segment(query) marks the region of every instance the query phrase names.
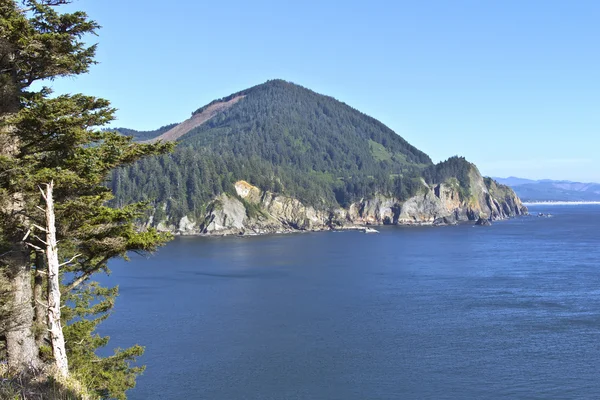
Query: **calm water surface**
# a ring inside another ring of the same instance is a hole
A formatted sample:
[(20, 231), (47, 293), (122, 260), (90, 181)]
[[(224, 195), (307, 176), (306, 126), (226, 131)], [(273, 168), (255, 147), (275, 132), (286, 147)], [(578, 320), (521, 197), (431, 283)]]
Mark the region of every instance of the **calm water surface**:
[(129, 263), (113, 262), (113, 275), (101, 281), (120, 285), (120, 294), (114, 314), (102, 325), (101, 333), (111, 335), (111, 347), (145, 344), (147, 353), (140, 359), (148, 368), (129, 395), (131, 399), (595, 399), (600, 396), (600, 206), (530, 206), (531, 213), (552, 212), (553, 218), (529, 217), (496, 223), (491, 227), (460, 226), (433, 228), (384, 227), (378, 236), (355, 232), (302, 234), (247, 238), (178, 238), (150, 259), (134, 258)]

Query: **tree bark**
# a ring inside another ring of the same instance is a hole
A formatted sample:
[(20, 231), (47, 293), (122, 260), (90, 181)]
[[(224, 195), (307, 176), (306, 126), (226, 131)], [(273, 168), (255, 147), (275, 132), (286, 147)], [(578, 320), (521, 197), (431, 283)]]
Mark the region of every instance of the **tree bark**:
[(35, 337), (38, 347), (44, 345), (45, 338), (47, 337), (47, 301), (44, 295), (44, 278), (43, 274), (45, 271), (46, 267), (43, 253), (36, 252), (36, 267), (33, 292), (35, 301), (34, 305), (36, 326), (35, 333)]
[(32, 304), (32, 292), (30, 262), (30, 250), (22, 243), (14, 245), (10, 254), (4, 257), (10, 273), (13, 292), (13, 320), (6, 334), (8, 365), (11, 372), (22, 373), (37, 369), (41, 366), (38, 347), (35, 340), (33, 329), (34, 312)]
[(46, 185), (46, 191), (43, 195), (46, 202), (46, 257), (48, 269), (48, 328), (50, 335), (55, 365), (58, 373), (63, 376), (68, 376), (68, 363), (63, 332), (61, 322), (61, 301), (58, 253), (56, 235), (55, 217), (53, 195), (53, 182)]
[[(23, 373), (40, 367), (39, 349), (36, 344), (33, 330), (34, 322), (33, 296), (31, 281), (31, 267), (30, 250), (22, 240), (23, 234), (18, 228), (23, 223), (23, 217), (19, 216), (19, 211), (23, 210), (23, 202), (20, 194), (14, 194), (12, 198), (2, 205), (2, 227), (8, 239), (11, 243), (9, 252), (2, 257), (2, 265), (6, 270), (11, 281), (11, 301), (12, 305), (11, 316), (6, 334), (6, 342), (8, 357), (8, 365), (11, 372)], [(0, 38), (0, 55), (2, 60), (0, 67), (4, 71), (0, 76), (0, 155), (11, 157), (18, 151), (18, 138), (14, 133), (14, 126), (6, 125), (5, 118), (19, 111), (19, 97), (20, 93), (17, 75), (17, 71), (14, 67), (15, 54), (13, 44), (4, 38)]]

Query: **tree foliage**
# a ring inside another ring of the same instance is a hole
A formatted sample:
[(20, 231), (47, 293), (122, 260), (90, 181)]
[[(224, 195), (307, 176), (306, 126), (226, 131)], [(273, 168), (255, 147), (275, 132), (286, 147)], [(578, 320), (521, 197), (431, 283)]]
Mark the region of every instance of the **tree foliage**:
[(455, 156), (423, 170), (422, 174), (427, 183), (442, 183), (447, 181), (452, 178), (457, 179), (459, 184), (459, 191), (460, 195), (463, 200), (467, 199), (470, 195), (470, 189), (471, 185), (470, 180), (470, 173), (474, 167), (472, 164), (467, 161), (464, 157)]
[(124, 350), (116, 349), (113, 356), (101, 357), (96, 354), (97, 350), (108, 345), (109, 337), (102, 337), (95, 332), (97, 325), (108, 317), (118, 293), (118, 288), (103, 288), (95, 282), (68, 293), (68, 301), (64, 311), (66, 319), (74, 321), (65, 327), (65, 338), (70, 345), (69, 362), (76, 378), (89, 389), (103, 398), (109, 398), (126, 399), (125, 392), (135, 386), (135, 376), (143, 372), (144, 367), (135, 365), (136, 358), (143, 354), (143, 347), (137, 345)]
[[(82, 39), (85, 34), (93, 34), (99, 26), (82, 12), (61, 13), (58, 6), (66, 2), (59, 0), (17, 2), (8, 0), (0, 2), (0, 91), (3, 95), (0, 104), (0, 240), (3, 255), (27, 251), (22, 265), (9, 268), (8, 258), (0, 260), (0, 275), (9, 277), (9, 285), (2, 285), (0, 296), (9, 300), (16, 287), (11, 268), (27, 274), (36, 269), (34, 251), (42, 240), (39, 227), (44, 226), (43, 203), (38, 187), (53, 181), (55, 185), (56, 223), (60, 261), (71, 261), (62, 268), (62, 273), (69, 273), (62, 289), (65, 310), (63, 318), (72, 373), (80, 377), (98, 395), (108, 398), (124, 398), (124, 392), (135, 385), (135, 377), (142, 369), (131, 364), (143, 350), (138, 346), (120, 351), (107, 358), (98, 357), (95, 352), (99, 347), (106, 346), (108, 338), (99, 338), (94, 332), (97, 324), (103, 320), (114, 303), (116, 290), (102, 288), (88, 280), (95, 273), (107, 270), (107, 261), (114, 257), (126, 257), (129, 251), (150, 252), (170, 238), (152, 229), (140, 230), (133, 224), (145, 211), (145, 203), (125, 204), (121, 207), (109, 207), (108, 203), (112, 198), (111, 190), (104, 185), (108, 175), (114, 168), (132, 163), (148, 155), (158, 155), (172, 150), (172, 144), (141, 144), (115, 132), (98, 129), (112, 120), (114, 112), (107, 100), (81, 94), (54, 96), (46, 86), (34, 91), (31, 86), (35, 82), (84, 73), (94, 61), (95, 46), (86, 46)], [(33, 325), (45, 322), (32, 320), (33, 312), (18, 322), (30, 331), (34, 330)], [(20, 291), (29, 297), (19, 306), (30, 309), (37, 305), (29, 289)], [(0, 332), (0, 340), (10, 341), (11, 326)], [(43, 347), (39, 349), (42, 357), (48, 356)], [(24, 366), (35, 360), (21, 360)], [(24, 248), (24, 239), (30, 247)]]
[[(132, 166), (117, 170), (112, 176), (110, 185), (114, 192), (116, 205), (142, 200), (152, 202), (156, 209), (155, 220), (160, 221), (164, 216), (174, 223), (186, 214), (201, 219), (207, 202), (222, 192), (233, 192), (233, 183), (243, 179), (265, 190), (287, 194), (320, 209), (347, 204), (375, 193), (383, 193), (405, 198), (415, 193), (422, 185), (418, 178), (421, 170), (432, 164), (429, 157), (411, 145), (380, 122), (330, 97), (321, 95), (297, 85), (279, 80), (274, 80), (216, 101), (228, 101), (237, 97), (244, 97), (228, 109), (183, 136), (174, 154), (144, 159)], [(146, 139), (148, 134), (120, 128), (122, 133)], [(194, 114), (202, 113), (207, 106), (197, 110)], [(165, 132), (162, 128), (155, 133)]]

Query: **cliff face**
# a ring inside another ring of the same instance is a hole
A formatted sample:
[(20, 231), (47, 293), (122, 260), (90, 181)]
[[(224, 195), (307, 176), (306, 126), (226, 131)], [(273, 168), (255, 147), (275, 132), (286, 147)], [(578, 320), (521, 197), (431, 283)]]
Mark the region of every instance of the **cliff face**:
[(452, 224), (463, 221), (498, 220), (526, 214), (527, 209), (511, 189), (488, 178), (483, 178), (474, 167), (469, 173), (470, 183), (467, 191), (461, 188), (457, 180), (452, 178), (443, 183), (430, 186), (423, 184), (423, 188), (419, 194), (404, 201), (380, 195), (351, 204), (347, 209), (319, 210), (303, 204), (296, 199), (271, 192), (264, 192), (244, 181), (240, 181), (235, 184), (236, 196), (222, 194), (209, 204), (204, 220), (196, 222), (184, 217), (177, 226), (160, 226), (161, 229), (170, 230), (179, 234), (235, 235), (244, 234), (261, 234), (311, 230), (350, 229), (367, 225), (395, 224), (410, 225), (431, 225)]

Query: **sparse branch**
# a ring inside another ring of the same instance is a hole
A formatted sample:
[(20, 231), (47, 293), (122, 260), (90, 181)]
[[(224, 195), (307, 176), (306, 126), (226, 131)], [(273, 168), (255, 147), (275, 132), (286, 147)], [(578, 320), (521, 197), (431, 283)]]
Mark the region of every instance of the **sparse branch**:
[(61, 292), (62, 295), (64, 295), (76, 288), (92, 275), (102, 268), (102, 266), (111, 258), (107, 256), (97, 263), (91, 268), (87, 270), (81, 275), (77, 278), (72, 281), (69, 285), (65, 286)]
[(47, 196), (46, 194), (42, 188), (40, 187), (38, 187), (40, 191), (42, 196), (47, 203), (48, 200)]
[(33, 244), (29, 242), (25, 242), (26, 245), (36, 250), (36, 251), (40, 251), (43, 252), (44, 250), (40, 247)]
[(78, 254), (74, 256), (69, 260), (63, 263), (59, 264), (59, 267), (61, 267), (65, 265), (71, 264), (75, 259), (81, 256), (81, 254)]
[(36, 303), (46, 308), (46, 309), (49, 307), (47, 306), (49, 305), (45, 304), (37, 299), (35, 299)]
[(34, 233), (33, 238), (35, 238), (36, 239), (45, 245), (49, 245), (48, 244), (47, 242), (36, 235)]
[(42, 231), (43, 232), (47, 232), (46, 228), (44, 228), (36, 224), (33, 224), (34, 227)]

